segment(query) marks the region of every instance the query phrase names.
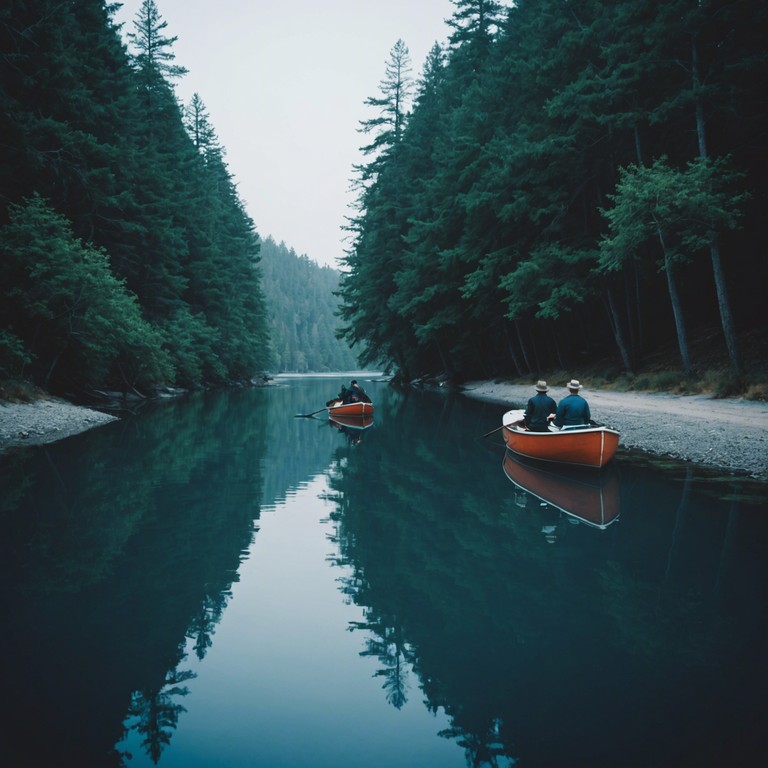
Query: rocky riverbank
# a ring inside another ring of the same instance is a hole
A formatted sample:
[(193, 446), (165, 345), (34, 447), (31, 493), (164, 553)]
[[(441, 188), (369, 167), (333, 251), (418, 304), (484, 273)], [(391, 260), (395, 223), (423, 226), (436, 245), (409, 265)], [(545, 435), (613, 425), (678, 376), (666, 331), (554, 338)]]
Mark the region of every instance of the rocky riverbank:
[[(585, 389), (581, 393), (589, 401), (592, 417), (595, 421), (617, 429), (621, 434), (620, 445), (629, 448), (637, 448), (652, 454), (671, 457), (734, 473), (743, 473), (768, 483), (768, 403), (737, 399), (715, 399), (702, 395), (688, 396)], [(505, 410), (525, 406), (535, 387), (489, 381), (474, 381), (464, 385), (461, 390), (465, 396), (500, 404)], [(551, 387), (549, 394), (557, 401), (568, 394), (564, 387)], [(500, 407), (499, 420), (500, 425), (502, 412)]]
[(12, 446), (21, 445), (38, 445), (56, 441), (116, 420), (115, 416), (71, 403), (57, 398), (44, 398), (31, 403), (12, 403), (0, 401), (0, 451)]

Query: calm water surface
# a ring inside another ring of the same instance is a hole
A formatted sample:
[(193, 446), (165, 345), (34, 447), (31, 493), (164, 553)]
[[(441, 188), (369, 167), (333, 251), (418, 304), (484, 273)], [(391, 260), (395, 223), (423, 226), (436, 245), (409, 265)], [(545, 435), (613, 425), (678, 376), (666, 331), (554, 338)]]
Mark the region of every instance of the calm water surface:
[(345, 378), (294, 378), (263, 389), (197, 395), (144, 409), (115, 423), (46, 447), (17, 449), (0, 457), (0, 567), (3, 599), (0, 650), (5, 717), (0, 721), (0, 766), (333, 767), (594, 766), (757, 766), (765, 763), (768, 591), (766, 486), (620, 452), (610, 470), (594, 476), (545, 473), (506, 457), (498, 434), (481, 437), (499, 424), (502, 408), (457, 397), (397, 390), (381, 382), (363, 381), (376, 404), (375, 423), (364, 431), (335, 425), (326, 418), (294, 418), (323, 406)]

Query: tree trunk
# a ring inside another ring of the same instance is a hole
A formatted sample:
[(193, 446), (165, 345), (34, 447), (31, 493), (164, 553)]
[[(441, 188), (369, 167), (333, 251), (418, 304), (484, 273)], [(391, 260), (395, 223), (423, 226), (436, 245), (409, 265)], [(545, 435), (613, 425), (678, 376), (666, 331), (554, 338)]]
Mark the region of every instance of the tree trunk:
[(59, 351), (58, 351), (53, 359), (45, 377), (43, 385), (44, 389), (48, 390), (50, 380), (55, 369), (62, 355), (68, 346), (65, 343)]
[(631, 281), (632, 276), (625, 270), (623, 283), (624, 295), (624, 306), (625, 310), (624, 314), (627, 332), (627, 343), (630, 358), (633, 368), (637, 365), (639, 345), (638, 344), (637, 321), (635, 315), (635, 309), (633, 305), (633, 295)]
[(645, 336), (642, 309), (643, 305), (642, 301), (640, 276), (639, 276), (637, 264), (635, 262), (633, 272), (635, 291), (635, 309), (637, 326), (636, 353), (640, 359), (644, 353), (644, 340)]
[(692, 370), (681, 304), (676, 285), (673, 272), (673, 266), (671, 262), (662, 231), (657, 228), (657, 233), (662, 249), (664, 256), (664, 262), (668, 288), (675, 322), (678, 343), (684, 372), (688, 376), (692, 375)]
[(532, 371), (532, 367), (529, 359), (521, 330), (519, 320), (514, 321), (519, 343), (525, 364), (526, 368), (526, 373), (530, 373)]
[(631, 374), (632, 370), (631, 356), (630, 355), (624, 339), (619, 314), (616, 309), (613, 293), (609, 287), (606, 290), (608, 310), (614, 337), (620, 352), (625, 370)]
[(503, 323), (504, 334), (507, 342), (507, 347), (515, 368), (517, 376), (522, 376), (523, 372), (517, 355), (514, 348), (512, 341), (509, 335), (508, 324), (505, 319)]
[(565, 364), (562, 354), (560, 346), (558, 342), (558, 336), (555, 328), (552, 326), (552, 340), (555, 351), (556, 359), (560, 368), (565, 370), (567, 366)]
[(710, 246), (710, 253), (714, 278), (717, 294), (721, 323), (731, 364), (735, 371), (741, 372), (743, 363), (736, 335), (735, 326), (731, 310), (723, 267), (720, 253), (718, 237), (716, 233)]
[[(742, 369), (742, 361), (736, 334), (720, 252), (718, 235), (714, 233), (710, 248), (710, 254), (714, 279), (717, 295), (719, 312), (726, 345), (732, 367), (739, 373)], [(706, 159), (708, 155), (703, 103), (699, 93), (700, 82), (699, 59), (697, 42), (694, 36), (692, 43), (692, 75), (695, 106), (696, 131), (700, 158)]]
[(641, 166), (644, 165), (643, 161), (642, 150), (638, 125), (636, 123), (633, 128), (636, 156), (637, 163)]

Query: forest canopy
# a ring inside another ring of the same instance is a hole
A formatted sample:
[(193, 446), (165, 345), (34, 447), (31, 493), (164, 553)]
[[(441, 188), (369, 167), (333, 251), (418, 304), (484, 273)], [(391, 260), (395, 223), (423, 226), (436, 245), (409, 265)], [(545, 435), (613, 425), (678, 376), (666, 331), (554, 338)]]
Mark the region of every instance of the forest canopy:
[(97, 0), (7, 0), (0, 9), (0, 265), (0, 377), (24, 377), (53, 390), (81, 393), (95, 387), (147, 390), (159, 384), (198, 386), (248, 380), (269, 365), (269, 338), (259, 259), (259, 237), (240, 199), (203, 101), (196, 95), (186, 107), (176, 100), (173, 82), (186, 71), (174, 62), (173, 45), (154, 0), (144, 1), (129, 35), (130, 53), (112, 16), (116, 6)]
[(688, 343), (692, 333), (713, 325), (733, 371), (742, 371), (744, 332), (765, 324), (761, 293), (765, 284), (766, 130), (768, 8), (764, 2), (709, 0), (582, 0), (518, 0), (508, 6), (493, 0), (455, 0), (448, 43), (433, 47), (418, 79), (413, 79), (408, 47), (399, 39), (392, 48), (377, 95), (366, 100), (371, 116), (360, 124), (366, 141), (353, 181), (357, 193), (341, 289), (344, 338), (361, 349), (361, 363), (383, 355), (397, 376), (407, 379), (443, 371), (454, 377), (513, 375), (574, 367), (587, 360), (614, 359), (625, 372), (635, 371), (659, 344), (675, 338), (681, 370), (690, 375), (698, 367)]
[[(768, 7), (758, 0), (586, 0), (576, 3), (559, 0), (454, 0), (447, 43), (434, 46), (416, 77), (405, 41), (394, 42), (378, 91), (364, 102), (370, 116), (361, 122), (363, 159), (351, 179), (356, 193), (340, 285), (335, 270), (319, 271), (268, 239), (263, 244), (242, 202), (202, 97), (180, 104), (173, 85), (183, 74), (155, 0), (144, 0), (131, 31), (114, 22), (115, 5), (98, 0), (7, 0), (0, 13), (0, 378), (25, 377), (54, 391), (83, 392), (97, 387), (149, 390), (163, 383), (192, 388), (245, 381), (266, 370), (326, 370), (351, 359), (343, 344), (351, 345), (359, 365), (385, 366), (405, 380), (441, 371), (455, 379), (529, 374), (555, 368), (571, 370), (588, 360), (608, 359), (626, 373), (639, 369), (659, 345), (674, 339), (682, 372), (693, 375), (700, 365), (690, 339), (708, 328), (737, 373), (744, 370), (744, 338), (754, 328), (764, 328), (766, 152)], [(266, 284), (265, 249), (283, 261)], [(292, 298), (283, 277), (309, 269)]]

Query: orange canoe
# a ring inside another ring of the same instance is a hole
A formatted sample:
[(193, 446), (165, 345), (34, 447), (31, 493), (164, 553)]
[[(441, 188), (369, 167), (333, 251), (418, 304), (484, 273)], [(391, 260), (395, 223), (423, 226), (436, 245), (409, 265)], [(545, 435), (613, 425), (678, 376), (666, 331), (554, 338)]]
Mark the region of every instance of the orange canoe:
[(347, 416), (359, 416), (368, 415), (373, 413), (373, 404), (369, 402), (358, 402), (343, 404), (341, 400), (336, 402), (328, 406), (327, 409), (329, 416), (334, 416), (338, 415)]
[(504, 414), (502, 432), (507, 448), (518, 455), (538, 460), (587, 467), (600, 468), (606, 465), (614, 456), (618, 446), (619, 432), (609, 428), (601, 426), (578, 428), (567, 428), (546, 432), (531, 432), (522, 427), (523, 410), (512, 410)]
[(574, 518), (591, 526), (603, 529), (618, 519), (620, 511), (620, 484), (615, 470), (596, 473), (573, 467), (558, 467), (551, 465), (535, 465), (506, 451), (503, 466), (506, 477), (516, 486)]

